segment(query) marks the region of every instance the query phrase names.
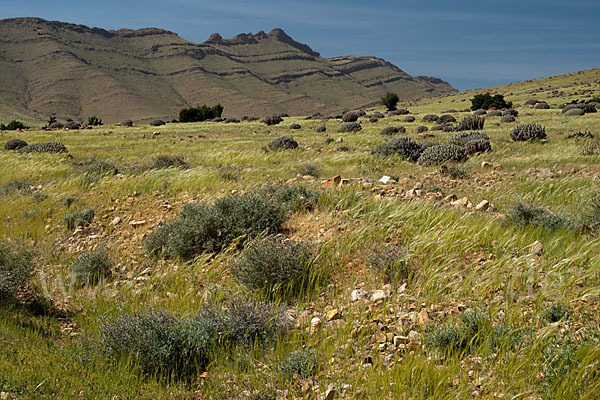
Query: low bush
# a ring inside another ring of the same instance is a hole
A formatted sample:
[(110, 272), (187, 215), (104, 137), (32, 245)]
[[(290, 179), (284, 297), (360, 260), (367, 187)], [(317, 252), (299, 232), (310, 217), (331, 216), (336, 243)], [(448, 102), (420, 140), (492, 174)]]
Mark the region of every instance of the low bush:
[(466, 143), (464, 147), (466, 154), (470, 156), (481, 153), (488, 152), (492, 150), (491, 143), (489, 140), (483, 139), (476, 139)]
[(596, 139), (591, 139), (593, 140), (588, 140), (584, 143), (582, 151), (582, 155), (587, 156), (591, 156), (600, 155), (600, 141)]
[(293, 130), (297, 130), (301, 129), (301, 125), (296, 123), (293, 123), (290, 125), (290, 129)]
[(315, 277), (313, 268), (314, 262), (314, 256), (308, 245), (302, 242), (284, 241), (280, 237), (270, 236), (249, 243), (231, 266), (232, 273), (240, 283), (252, 290), (261, 291), (268, 297), (274, 298), (281, 297), (292, 297), (302, 293), (309, 289)]
[(564, 305), (560, 304), (553, 304), (545, 310), (543, 315), (543, 319), (551, 323), (557, 322), (561, 320), (569, 318), (569, 310)]
[(547, 137), (545, 129), (542, 125), (530, 123), (528, 124), (519, 125), (512, 129), (510, 133), (510, 136), (513, 141), (522, 141), (539, 140), (546, 139)]
[(448, 176), (453, 179), (464, 179), (468, 177), (470, 173), (466, 170), (453, 165), (449, 166), (445, 165), (442, 165), (440, 169), (440, 174), (445, 175), (443, 176)]
[(403, 118), (402, 121), (408, 123), (414, 122), (417, 119), (413, 116), (407, 116)]
[(113, 262), (110, 257), (107, 249), (103, 248), (98, 248), (82, 255), (72, 264), (73, 278), (74, 282), (79, 285), (86, 285), (91, 286), (96, 284), (100, 281), (109, 277), (111, 273)]
[(30, 182), (20, 179), (15, 179), (4, 184), (0, 189), (0, 196), (6, 196), (11, 194), (17, 192), (21, 194), (30, 194), (33, 192), (32, 185)]
[(95, 212), (92, 208), (84, 211), (79, 212), (75, 212), (67, 215), (63, 220), (63, 224), (69, 229), (74, 229), (77, 227), (83, 227), (89, 224), (91, 224), (95, 216)]
[(469, 142), (481, 139), (489, 141), (490, 140), (488, 135), (477, 132), (462, 132), (455, 134), (449, 138), (447, 143), (459, 146), (465, 146)]
[(246, 300), (236, 298), (220, 306), (203, 306), (197, 315), (181, 318), (169, 312), (152, 312), (121, 316), (113, 321), (104, 323), (100, 328), (95, 342), (97, 351), (115, 362), (126, 360), (131, 367), (137, 366), (143, 374), (164, 376), (171, 380), (188, 379), (205, 369), (214, 351), (221, 349), (229, 349), (235, 346), (246, 346), (277, 339), (290, 328), (290, 320), (283, 309), (277, 308), (267, 303)]
[(389, 245), (387, 246), (375, 248), (369, 256), (370, 265), (382, 276), (385, 282), (393, 282), (393, 283), (404, 280), (407, 280), (412, 272), (408, 263), (406, 251), (400, 245)]
[(429, 147), (424, 150), (418, 159), (419, 164), (427, 166), (440, 165), (447, 162), (460, 162), (465, 161), (468, 157), (463, 147), (450, 144), (442, 144)]
[(35, 255), (34, 251), (26, 247), (20, 242), (2, 239), (0, 242), (0, 303), (8, 303), (16, 301), (27, 289), (34, 272), (34, 267), (32, 261)]
[(149, 168), (152, 169), (166, 169), (170, 168), (185, 169), (190, 169), (189, 165), (182, 156), (179, 156), (162, 154), (155, 157), (152, 164)]
[(571, 134), (570, 133), (567, 137), (568, 140), (573, 139), (594, 139), (594, 135), (589, 131), (579, 131), (579, 132)]
[(410, 114), (410, 111), (407, 109), (397, 109), (399, 110), (389, 111), (388, 110), (387, 115), (390, 116), (396, 116)]
[(306, 163), (301, 165), (298, 169), (297, 173), (302, 176), (311, 176), (317, 178), (319, 177), (322, 172), (320, 167), (318, 165), (310, 163)]
[[(240, 195), (218, 199), (211, 205), (204, 203), (187, 203), (175, 219), (158, 228), (147, 237), (144, 243), (144, 248), (149, 254), (157, 256), (162, 254), (167, 257), (178, 257), (188, 260), (204, 252), (219, 252), (239, 237), (253, 238), (264, 231), (268, 233), (278, 233), (282, 224), (287, 218), (288, 213), (295, 205), (289, 204), (295, 201), (300, 202), (292, 189), (285, 190), (272, 188), (272, 193), (265, 189), (256, 190)], [(281, 200), (287, 197), (287, 202)]]
[(283, 136), (273, 139), (268, 145), (269, 150), (289, 150), (298, 148), (298, 142), (293, 139), (292, 137), (288, 136)]
[(40, 153), (67, 153), (68, 151), (65, 145), (59, 142), (50, 142), (46, 143), (36, 143), (23, 147), (18, 150), (21, 153), (31, 153), (35, 152)]
[(461, 120), (455, 128), (456, 131), (468, 131), (466, 130), (474, 131), (483, 129), (485, 122), (485, 118), (473, 115), (466, 116), (462, 121)]
[(327, 129), (325, 125), (322, 125), (315, 128), (316, 133), (317, 132), (326, 132)]
[(372, 154), (381, 157), (387, 157), (396, 155), (404, 159), (415, 163), (422, 153), (424, 146), (406, 137), (395, 138), (379, 145), (371, 151)]
[(515, 116), (508, 114), (510, 115), (503, 115), (501, 118), (500, 122), (504, 123), (508, 123), (515, 122), (516, 120)]
[(555, 214), (547, 210), (547, 209), (526, 204), (522, 202), (517, 202), (507, 214), (504, 220), (504, 224), (512, 224), (518, 226), (524, 226), (528, 225), (539, 226), (553, 230), (572, 228), (572, 222), (563, 216)]
[(479, 311), (471, 309), (467, 309), (460, 317), (458, 321), (443, 325), (437, 324), (425, 334), (425, 343), (427, 346), (439, 349), (443, 351), (449, 352), (465, 350), (483, 343), (486, 338), (486, 334), (492, 331), (492, 323), (490, 318)]
[(358, 120), (359, 116), (359, 114), (355, 112), (345, 112), (342, 117), (342, 121), (347, 123), (350, 122), (355, 122)]
[(301, 349), (303, 350), (298, 350), (291, 353), (281, 362), (278, 368), (283, 380), (296, 379), (307, 379), (315, 375), (318, 371), (319, 364), (316, 351), (309, 349)]
[(93, 160), (88, 166), (85, 171), (85, 180), (91, 183), (96, 182), (104, 177), (109, 176), (113, 176), (119, 173), (119, 172), (115, 165), (109, 162), (105, 161), (97, 160)]
[(131, 120), (125, 120), (121, 122), (121, 126), (126, 127), (133, 127), (133, 121)]
[(426, 126), (418, 126), (416, 129), (416, 133), (423, 133), (428, 131), (428, 127)]
[(434, 114), (426, 114), (421, 120), (421, 122), (437, 122), (439, 116), (438, 116)]
[(10, 139), (5, 143), (4, 148), (6, 150), (18, 150), (29, 145), (24, 140), (20, 139)]
[(449, 114), (443, 114), (445, 115), (442, 115), (437, 119), (437, 123), (440, 124), (445, 124), (452, 123), (456, 122), (456, 118), (453, 116)]
[(267, 126), (276, 125), (282, 122), (283, 120), (283, 118), (281, 116), (277, 115), (272, 115), (274, 116), (269, 116), (262, 119), (261, 122), (267, 125)]
[(362, 126), (359, 123), (355, 122), (348, 122), (342, 124), (339, 129), (340, 132), (358, 132), (362, 130)]
[(166, 124), (165, 121), (158, 119), (150, 122), (150, 125), (153, 126), (161, 126)]

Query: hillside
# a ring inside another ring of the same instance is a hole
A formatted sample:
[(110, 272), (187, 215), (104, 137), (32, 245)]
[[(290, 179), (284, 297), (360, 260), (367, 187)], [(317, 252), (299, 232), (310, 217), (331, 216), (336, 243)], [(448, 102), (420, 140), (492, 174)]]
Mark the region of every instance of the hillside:
[(0, 20), (0, 115), (43, 120), (52, 112), (60, 118), (84, 118), (95, 114), (107, 122), (117, 122), (124, 119), (145, 120), (156, 118), (173, 119), (181, 108), (201, 104), (223, 103), (226, 116), (261, 115), (277, 112), (298, 115), (360, 107), (372, 103), (388, 91), (397, 92), (403, 99), (418, 98), (455, 92), (447, 82), (431, 77), (412, 77), (390, 63), (374, 57), (348, 57), (323, 58), (308, 46), (297, 42), (279, 28), (268, 33), (242, 34), (228, 40), (215, 33), (205, 42), (200, 44), (186, 41), (173, 32), (151, 28), (136, 30), (123, 29), (114, 31), (34, 18)]

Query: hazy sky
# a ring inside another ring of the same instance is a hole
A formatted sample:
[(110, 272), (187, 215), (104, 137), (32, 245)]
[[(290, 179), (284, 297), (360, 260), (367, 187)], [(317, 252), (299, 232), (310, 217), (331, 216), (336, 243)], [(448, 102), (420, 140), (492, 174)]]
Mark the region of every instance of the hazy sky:
[(483, 87), (600, 67), (600, 0), (491, 0), (467, 1), (317, 0), (288, 1), (282, 0), (132, 0), (109, 0), (97, 1), (73, 0), (0, 0), (0, 18), (32, 16), (110, 29), (153, 27), (168, 29), (191, 41), (202, 42), (213, 32), (219, 32), (225, 39), (240, 33), (267, 31), (279, 26), (296, 40), (307, 44), (324, 57), (344, 55), (372, 55), (386, 59), (412, 75), (428, 75), (443, 78), (460, 90)]

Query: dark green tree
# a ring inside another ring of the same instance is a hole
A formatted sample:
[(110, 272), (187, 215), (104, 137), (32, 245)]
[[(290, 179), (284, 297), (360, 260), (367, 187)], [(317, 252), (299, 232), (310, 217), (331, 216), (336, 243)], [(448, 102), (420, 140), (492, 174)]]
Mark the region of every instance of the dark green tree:
[(381, 104), (385, 106), (386, 106), (389, 111), (393, 111), (396, 110), (396, 106), (399, 100), (399, 99), (398, 95), (394, 93), (388, 92), (385, 96), (381, 98)]
[(103, 124), (102, 120), (96, 117), (97, 116), (93, 116), (88, 118), (88, 125), (91, 126), (98, 126)]
[(220, 104), (215, 105), (211, 107), (211, 106), (204, 105), (195, 107), (182, 109), (179, 114), (179, 122), (199, 122), (204, 121), (208, 119), (212, 119), (221, 117), (224, 109)]
[(488, 93), (484, 94), (479, 94), (474, 96), (471, 100), (472, 104), (471, 109), (474, 110), (483, 109), (487, 110), (493, 107), (499, 109), (508, 108), (512, 108), (512, 102), (508, 102), (505, 100), (503, 95), (498, 94), (493, 96)]

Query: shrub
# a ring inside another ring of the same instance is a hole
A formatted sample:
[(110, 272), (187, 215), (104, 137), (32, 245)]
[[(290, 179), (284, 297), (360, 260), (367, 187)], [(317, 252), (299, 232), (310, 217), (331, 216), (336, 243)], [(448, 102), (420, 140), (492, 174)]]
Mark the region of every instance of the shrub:
[(503, 116), (510, 115), (517, 117), (519, 112), (514, 109), (510, 108), (505, 110), (502, 113)]
[(29, 145), (24, 140), (18, 139), (10, 139), (5, 143), (4, 148), (6, 150), (18, 150)]
[(570, 109), (563, 114), (566, 116), (581, 116), (585, 114), (585, 112), (580, 108), (572, 108), (574, 109)]
[(480, 116), (486, 115), (487, 114), (487, 110), (483, 109), (478, 109), (474, 111), (473, 110), (473, 115)]
[(388, 110), (387, 115), (390, 116), (396, 116), (410, 114), (410, 111), (407, 109), (397, 109), (399, 110), (389, 111)]
[(109, 277), (113, 263), (106, 248), (97, 248), (79, 257), (72, 265), (73, 277), (74, 281), (78, 284), (93, 285), (97, 284), (101, 280)]
[(161, 126), (166, 124), (165, 121), (158, 119), (150, 122), (150, 125), (153, 126)]
[(305, 186), (299, 185), (290, 186), (286, 185), (264, 185), (258, 192), (272, 199), (286, 212), (294, 211), (313, 210), (317, 203), (319, 198), (319, 192), (307, 189)]
[(380, 103), (386, 107), (388, 111), (395, 111), (396, 109), (397, 103), (399, 102), (399, 98), (397, 94), (389, 92), (384, 96), (382, 97)]
[(348, 122), (342, 124), (339, 129), (340, 132), (357, 132), (362, 130), (362, 126), (358, 123), (354, 122)]
[(87, 168), (85, 172), (85, 177), (88, 182), (95, 182), (106, 176), (113, 176), (119, 173), (119, 172), (115, 165), (109, 162), (105, 161), (98, 161), (94, 160)]
[(347, 123), (350, 122), (355, 122), (357, 121), (359, 117), (358, 113), (354, 112), (345, 112), (342, 117), (342, 121)]
[(498, 110), (491, 110), (485, 115), (488, 117), (500, 117), (502, 116), (502, 112)]
[(218, 104), (214, 106), (209, 106), (205, 105), (189, 108), (185, 108), (180, 111), (179, 116), (179, 122), (199, 122), (204, 121), (210, 119), (221, 118), (224, 108), (219, 104)]
[(375, 112), (371, 115), (376, 118), (381, 119), (385, 118), (384, 114), (380, 112)]
[(426, 166), (439, 165), (448, 162), (460, 162), (464, 161), (468, 158), (466, 152), (462, 147), (450, 144), (440, 144), (442, 145), (437, 145), (426, 148), (420, 156), (418, 160), (419, 163)]
[(452, 166), (442, 165), (440, 172), (443, 175), (449, 176), (453, 179), (463, 179), (468, 177), (469, 175), (468, 171), (464, 169), (460, 168), (456, 166)]
[(232, 272), (236, 279), (250, 289), (262, 291), (269, 297), (292, 296), (299, 294), (310, 287), (313, 279), (313, 269), (314, 257), (308, 246), (301, 242), (283, 241), (278, 237), (270, 236), (250, 242), (231, 266)]
[[(238, 123), (241, 121), (237, 118), (231, 117), (229, 117), (224, 120), (225, 123)], [(297, 129), (299, 129), (298, 127)]]
[[(65, 124), (65, 128), (72, 130), (76, 130), (80, 129), (82, 124), (79, 122), (74, 121), (70, 121)], [(100, 122), (99, 126), (101, 124)]]
[(522, 202), (517, 202), (509, 212), (505, 218), (505, 223), (512, 224), (519, 226), (531, 225), (535, 226), (539, 226), (553, 230), (562, 228), (566, 229), (571, 227), (572, 225), (570, 221), (564, 217), (554, 214), (546, 209), (526, 204)]
[(381, 130), (379, 134), (381, 135), (388, 136), (392, 136), (398, 133), (406, 133), (406, 129), (403, 127), (394, 127), (390, 126)]
[(512, 102), (508, 102), (505, 100), (503, 95), (498, 94), (493, 96), (488, 93), (484, 94), (479, 94), (474, 96), (471, 100), (472, 105), (471, 108), (472, 110), (483, 109), (489, 109), (493, 107), (499, 109), (508, 108), (512, 107)]
[(440, 349), (441, 350), (450, 352), (460, 350), (464, 350), (480, 344), (484, 342), (486, 332), (491, 330), (492, 324), (490, 318), (479, 311), (471, 309), (467, 309), (461, 316), (459, 320), (453, 323), (444, 325), (436, 325), (426, 333), (425, 342), (428, 346)]
[(5, 196), (9, 195), (13, 193), (18, 192), (21, 194), (31, 194), (33, 190), (32, 189), (32, 185), (30, 182), (20, 179), (15, 179), (8, 182), (3, 185), (0, 189), (0, 195)]
[(467, 142), (464, 146), (465, 151), (467, 154), (469, 156), (481, 153), (488, 152), (492, 150), (491, 143), (490, 141), (482, 138), (483, 139), (477, 139)]
[(558, 304), (554, 304), (547, 309), (546, 309), (542, 317), (547, 321), (551, 323), (557, 322), (561, 320), (565, 319), (569, 317), (569, 311), (564, 305)]
[[(573, 392), (577, 393), (586, 380), (592, 380), (597, 378), (597, 373), (593, 369), (584, 369), (582, 364), (581, 357), (586, 354), (590, 354), (593, 348), (598, 346), (598, 338), (588, 334), (583, 337), (578, 343), (569, 338), (557, 340), (547, 346), (544, 353), (544, 359), (542, 371), (544, 375), (546, 390), (551, 390), (559, 380), (567, 380), (569, 386)], [(584, 372), (576, 379), (571, 378), (571, 374), (575, 370)]]
[(150, 167), (150, 169), (166, 169), (170, 168), (185, 169), (189, 169), (189, 166), (182, 156), (178, 156), (162, 154), (155, 157), (153, 162)]
[(534, 105), (540, 102), (537, 99), (533, 98), (528, 100), (523, 104), (528, 105)]
[(95, 215), (95, 211), (93, 209), (89, 209), (84, 211), (79, 212), (75, 212), (68, 215), (63, 219), (63, 224), (69, 229), (73, 229), (77, 227), (83, 227), (89, 224), (93, 221)]
[(419, 126), (416, 128), (416, 132), (419, 133), (423, 133), (428, 131), (428, 127), (426, 126)]
[(567, 139), (579, 139), (581, 138), (586, 139), (594, 139), (594, 135), (589, 131), (579, 131), (579, 132), (567, 135)]
[(519, 125), (511, 130), (510, 136), (513, 141), (523, 141), (547, 139), (545, 129), (542, 125), (530, 123), (531, 124), (527, 124)]
[(383, 277), (386, 282), (395, 282), (408, 279), (411, 272), (407, 259), (405, 250), (400, 246), (396, 245), (392, 246), (388, 246), (377, 248), (370, 254), (369, 259), (371, 266), (377, 270)]
[(593, 139), (585, 142), (583, 147), (582, 154), (582, 155), (587, 156), (589, 156), (600, 155), (600, 143), (597, 139)]
[(62, 201), (62, 205), (68, 208), (75, 203), (78, 199), (78, 197), (76, 196), (74, 196), (70, 195), (72, 196), (68, 196)]
[(57, 142), (51, 142), (47, 143), (36, 143), (23, 147), (18, 150), (21, 153), (30, 153), (34, 152), (43, 153), (67, 153), (68, 151), (64, 144)]
[(322, 125), (315, 128), (316, 133), (317, 132), (326, 132), (327, 129), (325, 125)]
[(283, 118), (281, 116), (277, 115), (272, 115), (274, 116), (269, 116), (262, 119), (261, 122), (267, 125), (267, 126), (276, 125), (282, 122), (283, 120)]
[(397, 155), (409, 161), (416, 162), (423, 152), (423, 146), (420, 144), (406, 137), (395, 138), (379, 145), (374, 149), (372, 150), (372, 154), (381, 157), (387, 157)]
[(439, 118), (437, 115), (433, 114), (426, 114), (422, 119), (421, 121), (424, 122), (437, 122), (438, 118)]
[(500, 122), (504, 123), (508, 123), (515, 122), (516, 120), (515, 116), (511, 115), (504, 115), (503, 117), (502, 115)]
[(402, 121), (405, 122), (410, 123), (415, 121), (417, 119), (413, 116), (408, 116), (404, 117)]
[(459, 146), (465, 146), (469, 142), (481, 139), (489, 141), (490, 140), (488, 135), (477, 132), (462, 132), (455, 134), (448, 139), (448, 143)]
[(228, 246), (236, 239), (242, 237), (253, 238), (264, 231), (268, 233), (277, 233), (287, 217), (287, 210), (291, 209), (291, 205), (276, 200), (276, 195), (270, 194), (263, 190), (257, 190), (242, 195), (218, 199), (211, 205), (204, 203), (187, 203), (175, 219), (158, 228), (149, 235), (144, 242), (144, 248), (150, 254), (156, 256), (162, 254), (167, 257), (178, 257), (188, 260), (204, 252), (217, 252)]
[(376, 117), (372, 116), (371, 118), (370, 116), (369, 122), (372, 123), (376, 123), (380, 120)]
[(21, 122), (14, 120), (5, 125), (4, 124), (0, 124), (0, 130), (12, 130), (12, 131), (20, 129), (26, 129), (26, 126)]
[(468, 115), (456, 126), (455, 130), (457, 131), (476, 130), (480, 130), (484, 128), (485, 119), (481, 117), (474, 115)]
[(298, 174), (302, 176), (312, 176), (316, 178), (318, 178), (322, 171), (318, 165), (310, 163), (306, 163), (301, 165), (298, 170)]
[(315, 375), (318, 370), (318, 360), (317, 353), (311, 349), (301, 349), (303, 350), (298, 350), (291, 353), (283, 360), (278, 368), (283, 380), (294, 379), (294, 378), (307, 379)]
[(445, 124), (452, 123), (456, 122), (456, 118), (454, 116), (447, 114), (443, 114), (445, 115), (441, 115), (437, 120), (437, 123), (440, 124)]
[(125, 120), (121, 122), (121, 126), (126, 127), (133, 127), (133, 121), (131, 120)]
[(88, 122), (87, 125), (90, 126), (98, 126), (103, 124), (101, 119), (100, 119), (95, 116), (93, 116), (88, 118)]
[(282, 136), (272, 140), (268, 145), (269, 150), (285, 150), (296, 149), (298, 146), (298, 142), (293, 139), (292, 137), (288, 136)]
[(293, 130), (297, 130), (301, 129), (301, 125), (296, 123), (294, 123), (290, 125), (290, 129)]
[(550, 109), (550, 106), (545, 102), (542, 102), (535, 104), (535, 109)]
[(0, 303), (5, 302), (14, 302), (19, 296), (25, 292), (32, 277), (34, 272), (34, 267), (32, 263), (34, 256), (34, 252), (19, 242), (4, 240), (0, 240)]

